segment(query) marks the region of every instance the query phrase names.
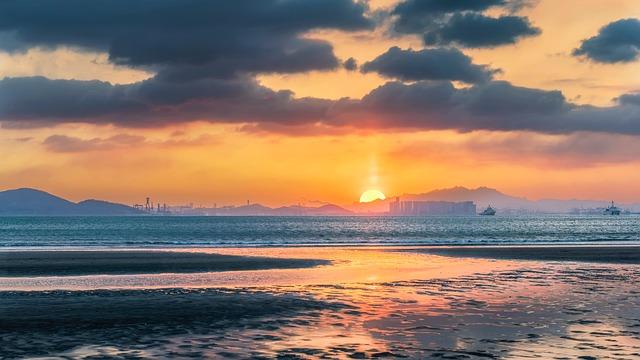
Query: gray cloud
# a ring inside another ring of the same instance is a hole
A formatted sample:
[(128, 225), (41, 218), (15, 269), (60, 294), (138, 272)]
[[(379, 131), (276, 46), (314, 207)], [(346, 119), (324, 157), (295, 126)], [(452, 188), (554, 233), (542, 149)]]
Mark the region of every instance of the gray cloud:
[(23, 128), (65, 122), (113, 123), (123, 126), (157, 126), (172, 122), (197, 120), (298, 122), (323, 117), (329, 102), (321, 99), (295, 99), (290, 91), (275, 91), (259, 85), (253, 77), (258, 73), (291, 73), (335, 69), (342, 65), (328, 42), (306, 37), (307, 32), (316, 29), (335, 29), (345, 31), (369, 29), (375, 24), (367, 16), (367, 3), (350, 0), (241, 0), (224, 2), (200, 0), (66, 0), (60, 1), (0, 1), (0, 50), (15, 52), (37, 47), (52, 48), (62, 46), (108, 53), (110, 62), (134, 68), (142, 68), (156, 74), (150, 79), (129, 85), (116, 85), (99, 81), (53, 80), (40, 77), (7, 78), (0, 80), (0, 117), (5, 127)]
[[(437, 129), (474, 130), (526, 130), (549, 133), (569, 133), (579, 131), (640, 134), (640, 109), (630, 95), (623, 95), (615, 107), (579, 106), (568, 102), (560, 92), (525, 88), (490, 79), (491, 70), (475, 64), (457, 50), (434, 49), (419, 51), (391, 50), (367, 65), (366, 71), (377, 71), (386, 76), (418, 81), (412, 84), (389, 82), (360, 99), (331, 100), (314, 98), (296, 98), (291, 91), (275, 91), (261, 85), (254, 79), (255, 73), (298, 72), (336, 68), (341, 65), (327, 42), (307, 38), (303, 35), (314, 29), (330, 28), (348, 31), (372, 27), (364, 3), (347, 0), (280, 0), (217, 2), (198, 0), (97, 0), (93, 1), (67, 0), (60, 2), (34, 0), (0, 2), (0, 40), (0, 46), (6, 51), (20, 51), (28, 48), (65, 46), (107, 52), (111, 62), (155, 71), (153, 78), (133, 84), (117, 85), (99, 81), (53, 80), (41, 77), (3, 78), (0, 82), (0, 120), (4, 127), (25, 128), (72, 122), (115, 125), (123, 127), (154, 127), (192, 121), (238, 123), (259, 130), (312, 127), (319, 131), (332, 132), (331, 128)], [(456, 22), (490, 21), (481, 12), (492, 7), (510, 8), (514, 1), (404, 1), (394, 11), (399, 25), (403, 16), (417, 16), (421, 35), (439, 29), (437, 41), (479, 46), (509, 42), (520, 36), (508, 31), (505, 39), (497, 30), (483, 31), (481, 27), (472, 27), (478, 34), (463, 34), (441, 30)], [(55, 137), (48, 146), (65, 142), (67, 148), (89, 145)], [(475, 84), (467, 88), (455, 88), (450, 82), (437, 80), (459, 80)], [(405, 5), (426, 6), (412, 15)], [(479, 34), (495, 40), (472, 38)], [(446, 67), (434, 67), (447, 61)]]
[(584, 131), (625, 134), (640, 134), (640, 107), (625, 104), (609, 107), (579, 106), (568, 102), (560, 91), (548, 91), (515, 86), (503, 81), (494, 81), (477, 85), (467, 88), (455, 88), (450, 82), (437, 82), (422, 81), (411, 84), (406, 84), (399, 82), (390, 82), (374, 90), (357, 102), (344, 102), (333, 109), (332, 113), (336, 115), (336, 124), (360, 127), (370, 126), (397, 129), (452, 129), (460, 131), (488, 130), (507, 131), (529, 131), (554, 134)]
[(640, 20), (631, 18), (616, 21), (608, 24), (600, 29), (598, 34), (590, 38), (583, 40), (580, 46), (573, 51), (573, 56), (584, 56), (596, 62), (605, 63), (622, 63), (636, 61), (640, 55)]
[(185, 83), (164, 83), (156, 78), (129, 85), (113, 85), (95, 81), (53, 80), (37, 78), (8, 78), (0, 81), (0, 120), (6, 123), (48, 126), (52, 123), (81, 122), (99, 124), (113, 124), (124, 127), (154, 127), (197, 120), (232, 123), (271, 123), (283, 126), (299, 126), (319, 123), (335, 127), (382, 128), (453, 129), (461, 131), (484, 130), (527, 130), (546, 133), (566, 133), (586, 131), (628, 134), (640, 134), (640, 107), (633, 102), (634, 97), (623, 96), (618, 105), (609, 107), (579, 106), (568, 102), (560, 91), (550, 91), (514, 86), (504, 81), (491, 81), (464, 88), (457, 88), (447, 81), (419, 81), (411, 84), (389, 82), (375, 89), (361, 99), (332, 100), (313, 98), (296, 98), (290, 91), (274, 91), (259, 85), (252, 79), (233, 79), (229, 80), (207, 79)]
[(364, 3), (347, 0), (264, 0), (260, 1), (242, 0), (227, 1), (183, 0), (97, 0), (93, 1), (73, 0), (56, 1), (33, 0), (29, 1), (0, 1), (0, 49), (7, 51), (18, 51), (36, 47), (52, 48), (66, 46), (108, 53), (110, 60), (114, 63), (136, 67), (144, 67), (159, 71), (167, 68), (175, 77), (179, 74), (205, 76), (226, 77), (245, 72), (281, 72), (285, 73), (336, 68), (340, 64), (328, 42), (304, 38), (302, 34), (314, 29), (330, 28), (348, 31), (370, 28), (374, 23), (364, 15), (367, 9)]
[(172, 136), (170, 138), (162, 140), (149, 140), (143, 136), (127, 134), (123, 133), (104, 138), (96, 137), (87, 139), (59, 134), (49, 136), (41, 143), (47, 150), (52, 152), (67, 153), (94, 151), (102, 151), (122, 148), (126, 148), (146, 146), (160, 146), (165, 149), (168, 146), (175, 146), (180, 147), (206, 145), (214, 144), (218, 142), (217, 138), (208, 134), (200, 135), (196, 137), (187, 137), (182, 135)]
[(490, 70), (487, 66), (473, 64), (472, 59), (455, 48), (444, 48), (426, 49), (415, 51), (410, 49), (404, 50), (397, 47), (393, 47), (375, 59), (362, 65), (362, 72), (377, 72), (384, 76), (407, 81), (426, 80), (456, 80), (471, 83), (479, 83), (489, 81), (497, 70)]
[(349, 71), (353, 71), (357, 70), (358, 66), (356, 59), (355, 59), (352, 57), (351, 57), (345, 61), (343, 65), (345, 69)]
[(127, 147), (144, 143), (145, 138), (141, 136), (123, 134), (119, 134), (106, 138), (100, 138), (84, 139), (62, 135), (52, 135), (46, 138), (42, 143), (48, 151), (59, 152), (80, 152), (104, 150), (109, 150), (121, 147)]
[(617, 98), (618, 102), (623, 105), (635, 105), (640, 106), (640, 93), (632, 93), (628, 94), (625, 94)]
[(540, 29), (532, 26), (528, 19), (524, 17), (514, 16), (501, 16), (496, 18), (474, 13), (466, 13), (464, 14), (455, 14), (445, 23), (438, 27), (426, 30), (424, 34), (424, 42), (428, 45), (447, 45), (456, 44), (462, 46), (471, 48), (490, 47), (516, 43), (519, 39), (537, 35), (541, 33)]
[(394, 25), (396, 30), (405, 33), (418, 33), (430, 26), (432, 22), (437, 21), (439, 17), (452, 13), (467, 11), (474, 11), (481, 12), (493, 7), (506, 5), (509, 2), (505, 0), (461, 0), (457, 1), (443, 0), (406, 0), (398, 3), (394, 8), (391, 13), (397, 17)]
[(44, 126), (58, 122), (70, 122), (109, 123), (129, 127), (144, 127), (161, 126), (168, 123), (201, 120), (235, 122), (271, 121), (296, 123), (323, 118), (331, 102), (327, 100), (308, 98), (296, 99), (290, 91), (274, 91), (259, 85), (251, 78), (217, 79), (207, 78), (185, 82), (166, 81), (159, 77), (128, 85), (115, 85), (99, 81), (53, 80), (41, 77), (24, 77), (0, 79), (0, 120), (35, 126), (39, 123)]
[(494, 7), (500, 7), (510, 12), (514, 12), (529, 4), (529, 1), (499, 0), (473, 1), (457, 1), (435, 0), (422, 1), (418, 0), (406, 0), (398, 4), (390, 13), (394, 18), (393, 28), (396, 32), (422, 35), (425, 45), (456, 45), (473, 48), (490, 47), (513, 44), (522, 38), (540, 34), (541, 30), (531, 24), (527, 17), (511, 15), (492, 17), (484, 15), (484, 11)]
[[(390, 155), (396, 159), (405, 157), (409, 162), (419, 158), (443, 161), (498, 161), (524, 161), (528, 164), (539, 164), (543, 166), (576, 167), (587, 167), (613, 163), (623, 163), (640, 160), (640, 144), (635, 136), (627, 136), (581, 132), (567, 135), (543, 136), (528, 132), (508, 133), (497, 133), (478, 132), (466, 136), (463, 140), (449, 141), (445, 139), (412, 142), (394, 150)], [(474, 154), (473, 158), (468, 157), (470, 153)]]

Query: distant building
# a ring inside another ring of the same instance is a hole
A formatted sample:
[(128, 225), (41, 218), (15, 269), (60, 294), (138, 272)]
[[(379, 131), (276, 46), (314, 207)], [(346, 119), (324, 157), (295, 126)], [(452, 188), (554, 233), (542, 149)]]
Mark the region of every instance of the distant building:
[(398, 197), (397, 199), (389, 204), (389, 212), (391, 215), (410, 216), (443, 215), (476, 215), (476, 205), (471, 201), (458, 202), (436, 201), (401, 201)]

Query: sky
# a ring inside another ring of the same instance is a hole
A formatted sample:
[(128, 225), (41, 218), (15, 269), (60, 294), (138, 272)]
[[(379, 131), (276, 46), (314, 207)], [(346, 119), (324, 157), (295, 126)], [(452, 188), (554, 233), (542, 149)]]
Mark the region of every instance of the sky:
[(258, 202), (268, 205), (311, 204), (320, 201), (347, 204), (357, 201), (363, 191), (374, 188), (390, 196), (456, 186), (487, 186), (530, 199), (611, 199), (622, 202), (640, 201), (640, 27), (640, 2), (636, 0), (407, 0), (387, 1), (317, 0), (242, 0), (222, 2), (194, 0), (7, 0), (0, 5), (0, 189), (36, 187), (73, 200), (97, 198), (126, 203), (141, 202), (147, 196), (168, 204), (225, 205)]

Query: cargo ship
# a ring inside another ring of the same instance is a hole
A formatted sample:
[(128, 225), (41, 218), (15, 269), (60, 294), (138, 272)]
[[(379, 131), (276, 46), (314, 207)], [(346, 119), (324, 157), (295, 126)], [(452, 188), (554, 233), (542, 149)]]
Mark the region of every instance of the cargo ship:
[(479, 214), (479, 215), (488, 216), (492, 216), (496, 214), (496, 210), (494, 209), (489, 205), (487, 208), (480, 213)]

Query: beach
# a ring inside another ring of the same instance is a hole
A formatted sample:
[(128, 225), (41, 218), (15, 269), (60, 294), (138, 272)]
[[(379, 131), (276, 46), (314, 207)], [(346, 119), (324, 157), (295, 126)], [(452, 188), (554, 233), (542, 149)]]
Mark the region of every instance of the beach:
[[(640, 269), (636, 264), (638, 247), (571, 247), (560, 252), (554, 247), (517, 247), (469, 250), (434, 247), (284, 248), (197, 248), (164, 250), (70, 251), (3, 251), (0, 257), (22, 265), (29, 259), (39, 259), (38, 272), (0, 276), (0, 327), (3, 335), (0, 342), (4, 358), (106, 358), (281, 358), (296, 359), (329, 358), (430, 358), (457, 359), (538, 358), (626, 359), (640, 356)], [(111, 273), (67, 271), (64, 276), (45, 274), (52, 269), (57, 272), (63, 264), (79, 265), (96, 260)], [(174, 270), (189, 260), (209, 266), (207, 271), (162, 273), (152, 259), (167, 261)], [(145, 273), (122, 266), (122, 256), (145, 260), (152, 272)], [(628, 254), (624, 263), (586, 261), (599, 254), (622, 253)], [(230, 259), (238, 260), (232, 268), (227, 265)], [(164, 257), (175, 256), (173, 263)]]

